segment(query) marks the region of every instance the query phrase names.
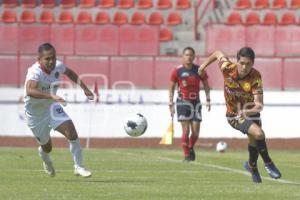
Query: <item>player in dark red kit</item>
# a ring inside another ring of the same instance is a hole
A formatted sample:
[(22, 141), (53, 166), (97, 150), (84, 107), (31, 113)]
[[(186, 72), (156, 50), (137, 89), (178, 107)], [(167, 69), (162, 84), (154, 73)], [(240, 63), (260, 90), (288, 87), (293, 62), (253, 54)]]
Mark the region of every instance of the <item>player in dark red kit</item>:
[(176, 85), (178, 86), (178, 96), (176, 102), (177, 117), (182, 127), (182, 144), (184, 155), (184, 161), (195, 161), (195, 155), (194, 146), (197, 141), (199, 136), (200, 126), (202, 119), (201, 111), (202, 107), (199, 95), (200, 87), (200, 82), (202, 80), (206, 96), (206, 106), (210, 112), (210, 90), (209, 85), (207, 81), (207, 75), (206, 73), (201, 76), (198, 75), (198, 70), (199, 66), (194, 64), (193, 62), (195, 58), (195, 53), (194, 49), (190, 47), (186, 47), (183, 51), (183, 55), (182, 57), (183, 63), (177, 67), (173, 69), (171, 75), (171, 79), (169, 87), (169, 107), (172, 117), (175, 112), (175, 105), (173, 101), (174, 93)]

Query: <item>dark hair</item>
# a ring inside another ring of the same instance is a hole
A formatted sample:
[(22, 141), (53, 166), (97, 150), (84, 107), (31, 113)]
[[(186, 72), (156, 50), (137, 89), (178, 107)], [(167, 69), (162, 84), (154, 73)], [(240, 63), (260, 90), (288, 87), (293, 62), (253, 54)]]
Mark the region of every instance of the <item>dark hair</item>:
[(38, 48), (38, 53), (41, 54), (43, 53), (43, 51), (53, 50), (52, 49), (55, 51), (55, 50), (54, 46), (49, 43), (43, 43), (45, 44), (41, 44)]
[(185, 47), (183, 50), (183, 55), (185, 51), (188, 50), (192, 51), (195, 56), (195, 50), (191, 47)]
[(237, 60), (239, 60), (241, 56), (242, 57), (247, 57), (251, 59), (253, 63), (255, 59), (255, 54), (252, 48), (248, 47), (244, 47), (240, 49), (237, 53)]

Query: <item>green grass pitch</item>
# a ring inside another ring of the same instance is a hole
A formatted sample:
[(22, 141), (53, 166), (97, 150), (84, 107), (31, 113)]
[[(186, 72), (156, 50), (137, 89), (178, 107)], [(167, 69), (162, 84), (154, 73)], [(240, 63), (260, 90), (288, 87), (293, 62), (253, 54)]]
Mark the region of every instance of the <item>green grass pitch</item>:
[(271, 155), (284, 176), (277, 181), (269, 178), (263, 167), (263, 163), (259, 159), (259, 167), (263, 180), (263, 184), (256, 184), (252, 183), (250, 175), (241, 167), (248, 155), (246, 151), (229, 151), (222, 154), (212, 151), (196, 149), (197, 159), (194, 163), (183, 163), (181, 150), (149, 149), (92, 149), (83, 151), (85, 164), (93, 173), (91, 178), (74, 177), (71, 156), (68, 149), (53, 148), (52, 157), (57, 173), (54, 178), (49, 177), (42, 171), (42, 164), (35, 148), (0, 148), (0, 199), (7, 200), (95, 200), (190, 200), (257, 200), (281, 200), (285, 199), (292, 200), (300, 199), (300, 151), (279, 151), (271, 150)]

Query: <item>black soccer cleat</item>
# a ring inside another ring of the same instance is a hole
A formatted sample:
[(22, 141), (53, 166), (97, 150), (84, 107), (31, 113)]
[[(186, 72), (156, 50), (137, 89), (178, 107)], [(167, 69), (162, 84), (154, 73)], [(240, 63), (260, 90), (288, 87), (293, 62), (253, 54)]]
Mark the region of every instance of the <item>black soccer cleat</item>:
[(281, 173), (280, 172), (277, 168), (273, 162), (272, 162), (265, 164), (265, 168), (270, 177), (274, 178), (275, 179), (279, 179), (281, 177)]
[(252, 177), (252, 181), (256, 183), (261, 183), (262, 181), (261, 177), (257, 168), (258, 167), (251, 167), (248, 162), (249, 161), (246, 161), (243, 166), (249, 173), (250, 171), (250, 173)]
[(190, 148), (189, 151), (189, 157), (191, 161), (195, 161), (196, 156), (195, 153), (194, 149), (192, 148)]

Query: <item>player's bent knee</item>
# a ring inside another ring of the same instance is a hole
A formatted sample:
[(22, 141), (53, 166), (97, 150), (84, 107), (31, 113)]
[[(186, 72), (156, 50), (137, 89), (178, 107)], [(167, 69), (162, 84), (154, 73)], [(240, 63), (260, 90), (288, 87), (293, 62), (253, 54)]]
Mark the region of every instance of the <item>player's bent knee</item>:
[(50, 153), (52, 150), (52, 146), (48, 146), (42, 145), (42, 148), (45, 153)]
[(256, 140), (261, 140), (265, 138), (265, 136), (264, 132), (260, 129), (256, 132), (255, 137)]
[(72, 140), (70, 141), (78, 139), (78, 136), (76, 132), (74, 133), (70, 133), (68, 136), (68, 140)]

